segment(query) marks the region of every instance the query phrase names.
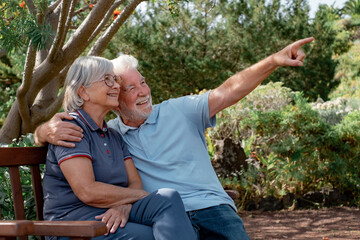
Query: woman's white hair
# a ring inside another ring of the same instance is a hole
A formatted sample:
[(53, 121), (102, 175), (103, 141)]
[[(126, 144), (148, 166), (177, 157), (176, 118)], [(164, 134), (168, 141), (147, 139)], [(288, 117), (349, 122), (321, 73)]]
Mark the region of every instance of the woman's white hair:
[(138, 65), (138, 60), (134, 57), (130, 55), (127, 55), (124, 54), (110, 61), (112, 62), (114, 67), (114, 71), (115, 75), (120, 75), (126, 71), (130, 69), (137, 69)]
[(80, 109), (84, 103), (83, 99), (79, 96), (78, 92), (81, 86), (88, 87), (90, 86), (90, 84), (101, 79), (105, 74), (113, 74), (113, 66), (110, 60), (101, 57), (91, 56), (86, 56), (84, 57), (80, 57), (74, 61), (67, 74), (65, 82), (65, 92), (63, 106), (65, 111), (71, 112)]

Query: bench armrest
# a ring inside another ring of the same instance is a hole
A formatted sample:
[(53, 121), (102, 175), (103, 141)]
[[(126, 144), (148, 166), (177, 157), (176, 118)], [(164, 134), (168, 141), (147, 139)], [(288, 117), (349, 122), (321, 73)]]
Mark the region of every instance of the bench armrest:
[(7, 221), (5, 220), (1, 220), (0, 223), (0, 236), (14, 237), (19, 236), (26, 236), (33, 232), (34, 228), (32, 221), (24, 220), (11, 220)]
[(102, 235), (107, 232), (106, 224), (102, 222), (98, 221), (33, 221), (34, 227), (34, 235), (39, 236), (56, 236), (79, 237), (94, 237)]

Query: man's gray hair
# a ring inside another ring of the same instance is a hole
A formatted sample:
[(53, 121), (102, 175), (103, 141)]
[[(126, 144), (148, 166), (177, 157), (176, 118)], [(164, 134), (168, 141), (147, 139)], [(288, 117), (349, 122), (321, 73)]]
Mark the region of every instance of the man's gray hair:
[(105, 74), (113, 74), (113, 66), (110, 60), (101, 57), (91, 56), (86, 56), (77, 58), (72, 65), (69, 70), (65, 82), (65, 92), (63, 106), (65, 111), (70, 112), (80, 109), (84, 103), (83, 99), (79, 96), (78, 92), (81, 86), (88, 87), (90, 86), (90, 84), (101, 79)]
[(138, 60), (134, 57), (130, 55), (127, 55), (124, 54), (110, 61), (113, 63), (114, 68), (114, 72), (116, 75), (120, 75), (126, 71), (130, 69), (137, 69), (138, 65)]

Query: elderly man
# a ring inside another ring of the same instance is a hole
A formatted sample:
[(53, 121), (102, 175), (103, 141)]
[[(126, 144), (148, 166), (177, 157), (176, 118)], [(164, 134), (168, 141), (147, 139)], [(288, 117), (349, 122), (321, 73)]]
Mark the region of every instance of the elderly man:
[[(312, 42), (313, 37), (297, 41), (254, 65), (232, 76), (217, 88), (201, 95), (189, 96), (168, 100), (154, 106), (152, 105), (150, 89), (146, 83), (145, 79), (137, 69), (137, 60), (131, 56), (123, 55), (113, 61), (115, 74), (120, 76), (122, 80), (119, 98), (118, 117), (110, 121), (108, 125), (120, 132), (128, 147), (136, 167), (143, 181), (145, 191), (151, 192), (155, 189), (166, 187), (176, 189), (180, 194), (189, 217), (197, 234), (200, 239), (248, 239), (242, 220), (237, 214), (235, 204), (224, 191), (213, 169), (208, 155), (204, 133), (205, 129), (216, 125), (216, 113), (234, 104), (244, 97), (254, 89), (279, 66), (302, 66), (305, 55), (300, 49), (302, 45)], [(36, 142), (40, 144), (48, 142), (69, 147), (75, 146), (72, 142), (81, 141), (82, 134), (78, 128), (63, 120), (72, 118), (64, 112), (56, 115), (48, 122), (40, 126), (35, 133)]]

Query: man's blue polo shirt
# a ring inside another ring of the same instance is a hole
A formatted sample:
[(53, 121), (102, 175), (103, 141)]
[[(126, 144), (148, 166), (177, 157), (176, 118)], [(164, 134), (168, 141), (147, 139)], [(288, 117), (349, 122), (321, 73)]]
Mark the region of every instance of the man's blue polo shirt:
[(71, 114), (74, 118), (71, 122), (79, 126), (83, 129), (83, 138), (81, 142), (75, 142), (75, 148), (68, 148), (49, 144), (46, 165), (46, 170), (43, 183), (44, 195), (44, 218), (47, 220), (81, 220), (92, 219), (97, 215), (104, 213), (108, 209), (95, 208), (87, 205), (80, 201), (73, 192), (70, 186), (59, 167), (62, 162), (75, 157), (84, 157), (89, 158), (92, 162), (94, 172), (95, 180), (98, 181), (122, 187), (127, 187), (127, 176), (124, 161), (130, 157), (127, 147), (120, 134), (113, 129), (107, 127), (106, 122), (101, 130), (97, 125), (85, 111), (81, 109)]
[(187, 96), (162, 102), (163, 103), (154, 106), (153, 111), (146, 121), (138, 128), (126, 126), (119, 117), (108, 122), (108, 125), (120, 132), (128, 146), (130, 153), (142, 179), (144, 188), (148, 193), (160, 188), (173, 188), (179, 192), (184, 203), (186, 211), (202, 209), (221, 204), (230, 204), (235, 210), (236, 208), (232, 200), (223, 189), (211, 164), (208, 153), (204, 133), (206, 128), (215, 126), (216, 122), (216, 117), (209, 119), (209, 113), (208, 100), (209, 92), (202, 95)]

